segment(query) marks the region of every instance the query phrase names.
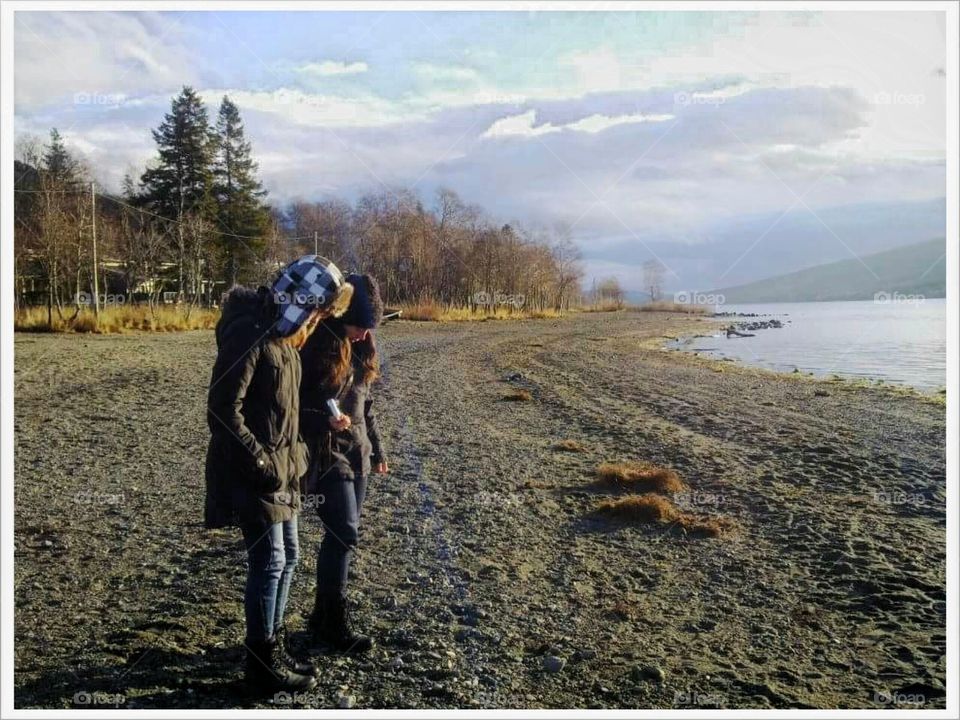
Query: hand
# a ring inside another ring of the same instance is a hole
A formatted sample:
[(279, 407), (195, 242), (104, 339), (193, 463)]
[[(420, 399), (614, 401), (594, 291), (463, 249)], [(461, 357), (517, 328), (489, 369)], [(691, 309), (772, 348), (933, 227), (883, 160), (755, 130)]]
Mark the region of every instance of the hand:
[(255, 462), (259, 479), (265, 489), (271, 492), (279, 490), (282, 484), (276, 470), (276, 464), (273, 456), (265, 451), (262, 456), (257, 458)]
[(329, 421), (331, 426), (335, 430), (340, 431), (348, 429), (351, 425), (351, 421), (349, 416), (344, 414), (338, 419), (331, 417)]
[(379, 462), (374, 467), (374, 472), (378, 474), (387, 474), (389, 471), (388, 463), (384, 462)]

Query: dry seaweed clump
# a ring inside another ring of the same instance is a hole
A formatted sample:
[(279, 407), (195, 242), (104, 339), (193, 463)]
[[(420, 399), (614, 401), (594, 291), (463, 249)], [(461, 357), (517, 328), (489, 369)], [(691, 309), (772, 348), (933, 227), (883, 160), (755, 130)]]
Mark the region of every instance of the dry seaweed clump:
[(682, 491), (687, 488), (677, 473), (673, 470), (661, 467), (645, 461), (632, 461), (619, 463), (605, 463), (598, 466), (596, 470), (597, 476), (601, 482), (622, 489), (627, 489), (636, 491), (657, 492), (668, 494)]
[(521, 389), (510, 392), (504, 395), (502, 399), (505, 401), (518, 402), (532, 401), (532, 396), (530, 392), (526, 390)]
[(653, 493), (638, 495), (631, 495), (602, 502), (597, 508), (596, 512), (621, 521), (660, 525), (668, 525), (691, 534), (706, 537), (721, 537), (735, 530), (735, 523), (727, 518), (715, 516), (705, 516), (686, 513), (677, 508), (667, 497)]

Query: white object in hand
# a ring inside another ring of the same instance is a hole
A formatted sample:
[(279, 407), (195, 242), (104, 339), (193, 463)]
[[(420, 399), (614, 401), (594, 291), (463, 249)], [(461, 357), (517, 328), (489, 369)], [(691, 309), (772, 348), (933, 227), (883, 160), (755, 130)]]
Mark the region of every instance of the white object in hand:
[(343, 416), (336, 400), (337, 399), (328, 399), (326, 402), (329, 409), (334, 419), (338, 420)]

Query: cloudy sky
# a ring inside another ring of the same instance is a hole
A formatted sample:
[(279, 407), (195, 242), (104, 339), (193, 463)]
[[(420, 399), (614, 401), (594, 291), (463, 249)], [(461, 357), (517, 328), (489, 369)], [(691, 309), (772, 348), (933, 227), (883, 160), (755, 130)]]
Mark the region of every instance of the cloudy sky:
[[(213, 112), (224, 93), (240, 105), (271, 199), (347, 197), (386, 185), (412, 186), (427, 200), (439, 186), (452, 188), (499, 220), (529, 225), (568, 222), (587, 259), (590, 275), (617, 274), (629, 287), (638, 287), (638, 265), (653, 255), (668, 264), (671, 287), (714, 287), (754, 278), (768, 269), (738, 248), (776, 249), (805, 242), (797, 224), (820, 229), (826, 250), (798, 264), (851, 257), (876, 230), (855, 220), (931, 208), (934, 230), (945, 191), (945, 22), (944, 13), (540, 12), (222, 12), (18, 12), (15, 16), (15, 106), (17, 135), (45, 136), (55, 125), (106, 185), (116, 187), (125, 171), (140, 172), (154, 153), (150, 134), (183, 84), (197, 88)], [(737, 250), (700, 268), (681, 260), (733, 237)], [(892, 246), (930, 238), (899, 235), (884, 242)]]

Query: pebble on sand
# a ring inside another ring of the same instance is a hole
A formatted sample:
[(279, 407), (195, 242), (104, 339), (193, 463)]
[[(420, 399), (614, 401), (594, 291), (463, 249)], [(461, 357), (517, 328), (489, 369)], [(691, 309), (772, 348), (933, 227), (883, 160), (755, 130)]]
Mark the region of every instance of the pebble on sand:
[(554, 655), (549, 655), (543, 658), (543, 666), (546, 671), (550, 673), (556, 673), (561, 671), (565, 666), (566, 662), (564, 659)]
[(637, 679), (650, 680), (658, 682), (663, 682), (665, 679), (665, 673), (663, 669), (655, 665), (645, 665), (635, 667), (634, 674)]

